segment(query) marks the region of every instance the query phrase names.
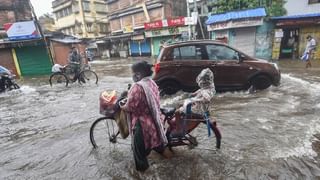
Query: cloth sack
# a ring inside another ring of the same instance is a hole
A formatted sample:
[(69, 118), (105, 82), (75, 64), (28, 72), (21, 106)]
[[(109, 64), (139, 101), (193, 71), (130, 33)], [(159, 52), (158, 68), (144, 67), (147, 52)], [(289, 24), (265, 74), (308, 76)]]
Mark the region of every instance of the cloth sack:
[(114, 118), (115, 118), (116, 123), (117, 123), (120, 134), (123, 139), (127, 138), (129, 134), (129, 127), (128, 123), (127, 114), (124, 110), (121, 110), (117, 111)]

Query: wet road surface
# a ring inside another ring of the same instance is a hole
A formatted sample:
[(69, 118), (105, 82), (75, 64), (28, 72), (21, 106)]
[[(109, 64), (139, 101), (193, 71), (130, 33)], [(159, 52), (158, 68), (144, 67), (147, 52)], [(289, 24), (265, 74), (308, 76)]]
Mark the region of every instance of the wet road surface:
[[(272, 87), (266, 90), (252, 94), (245, 92), (227, 93), (217, 94), (211, 110), (217, 120), (223, 136), (221, 150), (214, 150), (215, 143), (214, 138), (208, 138), (205, 126), (200, 126), (194, 133), (199, 142), (199, 146), (191, 150), (186, 147), (175, 148), (174, 158), (168, 160), (155, 153), (151, 154), (149, 158), (151, 166), (145, 173), (140, 173), (135, 170), (132, 153), (130, 149), (130, 138), (107, 149), (92, 149), (89, 139), (89, 129), (92, 122), (99, 117), (99, 105), (98, 98), (101, 91), (114, 89), (120, 92), (131, 82), (130, 67), (131, 61), (122, 60), (109, 62), (93, 66), (100, 78), (98, 86), (84, 87), (76, 83), (72, 84), (68, 88), (62, 87), (49, 87), (46, 77), (27, 78), (20, 80), (21, 90), (8, 92), (0, 95), (0, 179), (320, 179), (319, 151), (320, 115), (320, 68), (305, 69), (301, 62), (279, 62), (282, 72), (282, 81), (280, 87)], [(162, 99), (162, 104), (166, 106), (173, 106), (181, 103), (187, 95), (181, 92), (176, 95)]]

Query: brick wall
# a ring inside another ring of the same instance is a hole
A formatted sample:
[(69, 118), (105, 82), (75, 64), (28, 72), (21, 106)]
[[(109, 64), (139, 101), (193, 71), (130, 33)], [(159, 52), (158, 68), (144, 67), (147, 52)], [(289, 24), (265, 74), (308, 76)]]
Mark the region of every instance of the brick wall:
[[(152, 22), (153, 21), (162, 20), (162, 8), (159, 8), (155, 9), (149, 10), (150, 21)], [(164, 15), (167, 17), (168, 16), (169, 18), (171, 13), (169, 12), (165, 12), (168, 13)]]
[(15, 74), (18, 75), (17, 71), (15, 67), (14, 60), (12, 54), (12, 52), (10, 48), (5, 48), (7, 49), (0, 49), (0, 65), (3, 66), (11, 71)]
[(84, 55), (86, 46), (84, 45), (86, 44), (66, 44), (58, 42), (51, 41), (51, 51), (53, 55), (54, 63), (57, 64), (65, 65), (68, 64), (68, 59), (69, 53), (71, 49), (71, 47), (75, 47), (78, 49), (79, 53)]
[(32, 19), (32, 15), (31, 10), (29, 6), (28, 1), (20, 0), (0, 0), (0, 4), (1, 8), (0, 13), (0, 29), (2, 28), (3, 24), (8, 23), (16, 22), (21, 21), (30, 20)]
[(3, 24), (8, 23), (12, 23), (16, 21), (14, 12), (13, 11), (3, 10), (4, 11), (0, 11), (0, 28), (2, 28)]
[(12, 6), (15, 1), (16, 0), (0, 0), (0, 3), (2, 7), (8, 6)]
[(112, 19), (114, 20), (110, 20), (110, 27), (111, 31), (115, 31), (122, 30), (121, 27), (120, 19)]
[(140, 26), (144, 26), (144, 24), (146, 20), (145, 14), (143, 12), (139, 12), (141, 13), (134, 14), (134, 22), (136, 27)]
[(120, 0), (118, 1), (119, 7), (120, 9), (124, 9), (129, 7), (131, 4), (130, 0)]
[[(183, 16), (187, 16), (187, 7), (186, 0), (176, 0), (172, 1), (168, 1), (170, 5), (169, 5), (171, 9), (170, 11), (171, 11), (173, 17)], [(168, 6), (167, 8), (169, 8)]]
[(57, 64), (66, 65), (68, 61), (67, 62), (69, 52), (71, 47), (71, 45), (61, 43), (57, 42), (53, 42), (52, 40), (51, 44), (53, 51), (54, 63)]

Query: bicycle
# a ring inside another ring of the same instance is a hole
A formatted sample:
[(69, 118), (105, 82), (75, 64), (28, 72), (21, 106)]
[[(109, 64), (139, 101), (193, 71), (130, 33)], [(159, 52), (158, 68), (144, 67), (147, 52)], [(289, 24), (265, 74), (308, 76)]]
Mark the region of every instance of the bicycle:
[[(74, 69), (69, 66), (71, 65), (67, 65), (60, 69), (62, 71), (52, 73), (49, 79), (50, 86), (53, 86), (53, 84), (58, 85), (58, 84), (68, 86), (69, 82), (73, 83), (77, 81), (78, 81), (79, 84), (90, 84), (92, 83), (97, 84), (98, 82), (98, 77), (96, 73), (90, 69), (90, 66), (86, 65), (79, 68), (81, 69), (79, 73), (77, 74), (72, 70)], [(73, 63), (76, 65), (80, 65), (80, 63)]]
[[(215, 136), (216, 142), (215, 148), (220, 149), (221, 145), (221, 139), (222, 137), (220, 132), (215, 121), (210, 121), (210, 113), (206, 112), (203, 114), (197, 114), (193, 113), (187, 114), (182, 114), (182, 122), (181, 126), (176, 126), (177, 124), (172, 123), (175, 119), (176, 108), (161, 108), (161, 112), (164, 117), (164, 122), (165, 126), (165, 130), (168, 141), (168, 146), (171, 150), (172, 147), (181, 146), (188, 146), (192, 148), (198, 145), (196, 138), (190, 134), (194, 129), (198, 127), (200, 123), (206, 124), (208, 129), (208, 133), (210, 134), (210, 130), (212, 130)], [(93, 148), (104, 147), (111, 143), (112, 144), (116, 144), (118, 141), (118, 137), (120, 133), (119, 128), (115, 121), (115, 117), (121, 110), (119, 103), (123, 99), (119, 98), (113, 106), (112, 109), (113, 109), (112, 113), (109, 113), (104, 116), (99, 118), (94, 121), (90, 128), (90, 140)]]

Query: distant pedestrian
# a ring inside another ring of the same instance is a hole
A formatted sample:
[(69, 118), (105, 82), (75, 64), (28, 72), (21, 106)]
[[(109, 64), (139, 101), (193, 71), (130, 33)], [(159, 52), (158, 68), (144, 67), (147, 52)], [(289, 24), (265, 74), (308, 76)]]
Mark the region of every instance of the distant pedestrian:
[(74, 47), (73, 46), (69, 54), (68, 61), (69, 65), (74, 73), (75, 73), (74, 80), (73, 78), (74, 82), (77, 78), (80, 71), (81, 61), (81, 57), (76, 48)]
[(313, 39), (311, 35), (308, 35), (307, 38), (308, 42), (307, 40), (306, 48), (304, 52), (304, 54), (302, 58), (304, 60), (306, 60), (306, 68), (311, 67), (312, 67), (311, 62), (311, 60), (313, 60), (316, 48), (316, 42), (314, 38)]
[(86, 49), (86, 52), (85, 50), (87, 59), (89, 62), (93, 60), (93, 53), (88, 49)]

